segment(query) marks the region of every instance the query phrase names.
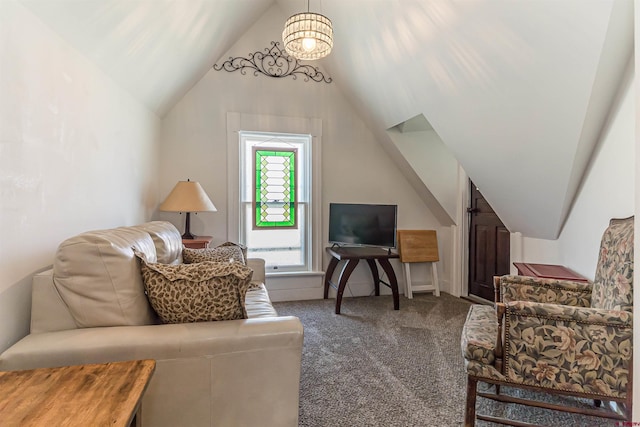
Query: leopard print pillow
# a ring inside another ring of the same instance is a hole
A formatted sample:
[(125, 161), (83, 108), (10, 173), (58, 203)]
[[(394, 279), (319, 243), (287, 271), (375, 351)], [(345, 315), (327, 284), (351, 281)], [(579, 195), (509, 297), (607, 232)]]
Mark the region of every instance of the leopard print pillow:
[(172, 265), (156, 263), (147, 263), (145, 259), (141, 256), (141, 269), (146, 293), (151, 305), (161, 319), (163, 323), (186, 323), (204, 321), (230, 320), (248, 318), (245, 306), (245, 297), (254, 271), (239, 263), (221, 263), (208, 261), (194, 264), (182, 264)]
[(208, 261), (221, 262), (238, 262), (242, 264), (246, 264), (244, 255), (241, 248), (237, 246), (221, 246), (213, 248), (194, 249), (183, 247), (183, 261), (188, 264)]
[(247, 246), (237, 243), (228, 241), (218, 246), (219, 247), (231, 246), (239, 248), (242, 251), (243, 257), (246, 263), (247, 257)]

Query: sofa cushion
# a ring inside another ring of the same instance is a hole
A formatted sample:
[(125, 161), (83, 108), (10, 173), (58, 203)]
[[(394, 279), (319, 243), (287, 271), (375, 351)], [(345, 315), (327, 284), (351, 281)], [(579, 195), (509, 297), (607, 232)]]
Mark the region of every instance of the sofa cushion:
[(247, 312), (248, 319), (268, 317), (277, 317), (278, 313), (273, 306), (264, 284), (260, 283), (256, 283), (252, 279), (252, 284), (247, 292), (245, 299), (245, 304)]
[(167, 221), (153, 221), (135, 226), (134, 228), (140, 229), (148, 233), (152, 238), (156, 250), (157, 262), (167, 264), (175, 264), (182, 263), (182, 249), (183, 247), (182, 238), (177, 228), (171, 223)]
[(183, 250), (183, 261), (188, 264), (208, 261), (219, 262), (237, 262), (244, 265), (246, 264), (244, 256), (240, 247), (236, 246), (218, 246), (220, 247), (210, 248), (195, 249), (184, 247)]
[(142, 274), (147, 295), (151, 304), (163, 323), (184, 323), (204, 321), (230, 320), (247, 318), (245, 299), (253, 271), (240, 263), (222, 263), (209, 261), (205, 262), (190, 264), (171, 265), (147, 262), (141, 255), (141, 264)]
[(253, 270), (253, 275), (251, 283), (252, 283), (252, 288), (254, 288), (261, 284), (266, 284), (265, 267), (265, 260), (260, 258), (246, 258), (247, 266)]
[(133, 227), (121, 227), (113, 229), (86, 232), (68, 239), (61, 243), (57, 250), (53, 265), (54, 283), (57, 290), (70, 312), (78, 327), (123, 326), (130, 326), (152, 324), (156, 322), (154, 313), (145, 295), (139, 264), (132, 248), (144, 253), (148, 260), (156, 261), (156, 254), (153, 241), (149, 234)]

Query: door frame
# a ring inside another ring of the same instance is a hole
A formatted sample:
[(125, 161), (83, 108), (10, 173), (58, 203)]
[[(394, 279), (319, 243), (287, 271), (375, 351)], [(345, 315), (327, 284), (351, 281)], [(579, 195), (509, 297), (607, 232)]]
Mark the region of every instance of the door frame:
[(464, 170), (461, 165), (458, 165), (458, 200), (456, 214), (456, 225), (451, 225), (452, 241), (453, 279), (452, 290), (455, 297), (468, 296), (468, 271), (469, 241), (469, 216), (466, 211), (470, 201), (470, 194), (469, 177)]
[[(452, 257), (454, 266), (453, 271), (454, 276), (453, 281), (452, 291), (456, 297), (470, 297), (469, 290), (469, 248), (470, 226), (470, 215), (468, 215), (467, 210), (471, 203), (470, 178), (459, 164), (458, 169), (458, 189), (459, 201), (456, 214), (456, 223), (459, 225), (452, 225)], [(522, 260), (523, 250), (523, 238), (520, 232), (510, 232), (510, 261), (511, 274), (515, 274), (516, 270), (512, 263), (518, 260)]]

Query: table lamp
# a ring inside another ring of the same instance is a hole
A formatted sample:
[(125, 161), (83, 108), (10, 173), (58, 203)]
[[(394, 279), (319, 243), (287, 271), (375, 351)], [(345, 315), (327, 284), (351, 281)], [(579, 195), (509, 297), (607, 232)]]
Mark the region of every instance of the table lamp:
[(182, 236), (183, 239), (194, 239), (195, 237), (190, 231), (190, 212), (202, 212), (206, 211), (215, 212), (216, 208), (206, 193), (198, 182), (189, 180), (185, 181), (179, 181), (161, 205), (158, 210), (173, 212), (186, 212), (186, 219), (185, 232)]

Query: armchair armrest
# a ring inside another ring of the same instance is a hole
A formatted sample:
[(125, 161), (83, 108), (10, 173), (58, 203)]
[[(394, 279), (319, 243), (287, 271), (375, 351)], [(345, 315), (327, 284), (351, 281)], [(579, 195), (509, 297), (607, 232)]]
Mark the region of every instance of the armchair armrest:
[(495, 284), (499, 302), (524, 301), (530, 301), (544, 303), (549, 303), (580, 307), (590, 307), (591, 303), (592, 286), (592, 282), (579, 282), (567, 280), (548, 279), (525, 276), (515, 276), (507, 275), (496, 278)]
[(504, 340), (503, 353), (504, 373), (508, 380), (517, 383), (560, 390), (566, 390), (605, 397), (626, 397), (632, 353), (632, 312), (566, 306), (553, 304), (518, 301), (498, 305), (504, 309)]
[(595, 308), (570, 306), (551, 303), (541, 303), (526, 301), (515, 301), (504, 304), (506, 309), (506, 316), (512, 316), (533, 317), (543, 319), (547, 322), (552, 323), (566, 322), (580, 324), (590, 324), (613, 328), (628, 329), (631, 333), (633, 313), (626, 311), (601, 309)]

